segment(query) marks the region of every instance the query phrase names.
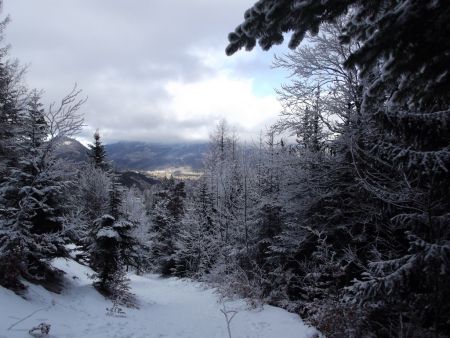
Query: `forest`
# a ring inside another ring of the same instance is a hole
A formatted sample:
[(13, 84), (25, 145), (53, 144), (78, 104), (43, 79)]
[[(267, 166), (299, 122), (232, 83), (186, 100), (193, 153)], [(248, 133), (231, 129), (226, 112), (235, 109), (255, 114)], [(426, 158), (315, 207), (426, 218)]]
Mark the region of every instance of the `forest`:
[[(202, 161), (201, 178), (182, 181), (169, 176), (148, 190), (122, 187), (102, 141), (101, 132), (96, 132), (88, 151), (89, 161), (81, 165), (57, 158), (57, 149), (66, 137), (75, 137), (83, 126), (84, 94), (76, 87), (58, 102), (45, 108), (40, 90), (29, 89), (23, 79), (24, 68), (9, 55), (9, 46), (3, 42), (0, 58), (0, 285), (21, 295), (27, 294), (27, 283), (39, 284), (54, 292), (61, 292), (63, 275), (51, 260), (75, 254), (76, 261), (93, 269), (92, 285), (113, 303), (112, 312), (121, 313), (138, 304), (129, 285), (128, 273), (156, 273), (166, 277), (187, 278), (214, 286), (226, 297), (241, 296), (255, 307), (268, 303), (297, 314), (326, 337), (450, 337), (450, 5), (449, 1), (391, 0), (357, 1), (260, 0), (245, 12), (244, 20), (228, 37), (227, 54), (231, 56), (243, 48), (250, 52), (258, 43), (266, 51), (289, 35), (290, 53), (274, 57), (273, 65), (291, 74), (277, 92), (282, 109), (276, 123), (261, 133), (253, 144), (242, 142), (224, 118), (211, 133), (209, 145)], [(0, 27), (3, 41), (8, 22), (5, 18)]]

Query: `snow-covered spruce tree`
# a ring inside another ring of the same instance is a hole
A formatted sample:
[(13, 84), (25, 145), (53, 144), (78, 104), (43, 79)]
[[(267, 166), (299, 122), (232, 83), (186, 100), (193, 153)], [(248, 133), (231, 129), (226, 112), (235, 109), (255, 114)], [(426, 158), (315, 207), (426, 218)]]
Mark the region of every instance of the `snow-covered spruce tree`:
[(9, 59), (9, 46), (3, 45), (4, 37), (4, 32), (9, 22), (9, 18), (5, 18), (0, 23), (0, 41), (2, 45), (0, 48), (0, 183), (3, 181), (12, 166), (17, 165), (17, 160), (19, 155), (16, 145), (16, 135), (19, 131), (22, 118), (22, 113), (25, 108), (27, 100), (27, 90), (23, 80), (23, 75), (26, 69), (21, 66), (17, 60), (14, 61)]
[(217, 126), (215, 132), (211, 135), (210, 148), (205, 160), (205, 175), (208, 179), (214, 202), (216, 211), (216, 223), (220, 232), (220, 237), (222, 242), (221, 249), (221, 257), (226, 268), (228, 263), (233, 264), (229, 256), (231, 251), (237, 252), (245, 247), (246, 236), (245, 235), (245, 223), (244, 216), (245, 202), (243, 198), (244, 186), (242, 159), (243, 153), (238, 142), (236, 135), (230, 131), (226, 121), (222, 120)]
[[(18, 162), (21, 155), (16, 145), (17, 141), (20, 124), (23, 118), (23, 86), (20, 80), (20, 73), (17, 64), (13, 65), (7, 61), (7, 48), (3, 47), (0, 51), (0, 285), (16, 290), (23, 289), (23, 285), (19, 280), (23, 269), (22, 266), (20, 248), (17, 244), (18, 240), (15, 240), (17, 233), (16, 229), (12, 225), (12, 219), (16, 211), (11, 200), (12, 196), (12, 190), (11, 182), (9, 178)], [(0, 38), (3, 39), (3, 31), (7, 21), (3, 21), (0, 25)]]
[(100, 135), (97, 130), (94, 134), (94, 144), (90, 144), (87, 153), (89, 160), (78, 172), (78, 178), (76, 186), (76, 191), (73, 195), (72, 201), (73, 217), (67, 222), (74, 224), (72, 238), (77, 242), (81, 241), (85, 248), (89, 246), (93, 239), (91, 232), (94, 222), (104, 214), (110, 214), (111, 200), (111, 192), (113, 189), (113, 178), (111, 174), (104, 149), (100, 139)]
[(65, 231), (68, 237), (74, 242), (87, 248), (91, 242), (91, 238), (90, 231), (95, 221), (103, 215), (109, 213), (110, 196), (109, 195), (111, 189), (112, 183), (110, 175), (102, 170), (96, 168), (91, 164), (84, 164), (78, 172), (72, 193), (69, 197), (69, 208), (68, 212), (65, 216)]
[(240, 148), (239, 141), (234, 131), (230, 136), (230, 148), (224, 164), (224, 170), (221, 178), (223, 191), (223, 205), (221, 218), (224, 220), (225, 230), (225, 243), (229, 242), (239, 250), (243, 249), (245, 247), (244, 226), (244, 208), (245, 204), (244, 197), (244, 179), (242, 163), (242, 149)]
[(151, 263), (157, 271), (165, 275), (169, 275), (173, 273), (175, 268), (175, 259), (176, 243), (177, 237), (181, 228), (181, 224), (185, 209), (184, 200), (186, 196), (184, 182), (178, 182), (171, 176), (169, 179), (165, 178), (161, 183), (161, 190), (155, 193), (155, 198), (153, 207), (151, 211), (152, 228), (151, 231)]
[(124, 266), (120, 260), (116, 263), (116, 269), (109, 281), (109, 297), (112, 301), (112, 305), (110, 308), (106, 308), (106, 314), (110, 316), (117, 317), (126, 317), (126, 313), (122, 308), (122, 306), (131, 307), (136, 307), (133, 295), (130, 291), (129, 280), (126, 275)]
[(120, 211), (123, 216), (127, 220), (132, 224), (132, 231), (131, 235), (133, 239), (131, 247), (125, 248), (124, 253), (126, 259), (127, 265), (135, 268), (138, 273), (145, 271), (149, 269), (149, 261), (150, 249), (149, 245), (151, 224), (150, 217), (146, 209), (143, 192), (134, 187), (125, 190), (122, 195), (122, 202), (120, 207)]
[(196, 183), (186, 202), (185, 212), (179, 234), (176, 240), (176, 250), (174, 255), (175, 265), (175, 274), (179, 276), (194, 276), (199, 278), (208, 273), (217, 260), (217, 255), (220, 245), (220, 238), (215, 216), (216, 212), (213, 198), (208, 186), (206, 177), (202, 176)]
[(116, 222), (115, 226), (116, 227), (121, 239), (119, 245), (121, 259), (127, 271), (131, 267), (138, 269), (142, 257), (139, 257), (140, 248), (138, 239), (135, 236), (135, 231), (138, 226), (139, 225), (130, 219), (130, 215), (123, 212), (124, 210), (122, 207), (123, 201), (124, 189), (121, 185), (118, 180), (117, 174), (112, 174), (112, 188), (110, 192), (110, 214), (115, 218)]
[[(96, 273), (92, 276), (95, 280), (94, 284), (100, 292), (113, 299), (117, 300), (117, 295), (120, 290), (125, 290), (127, 281), (125, 274), (129, 266), (138, 267), (137, 256), (138, 243), (133, 232), (137, 225), (130, 221), (123, 212), (122, 203), (123, 188), (119, 183), (116, 174), (110, 170), (110, 166), (106, 161), (106, 155), (100, 141), (100, 136), (97, 131), (94, 135), (95, 143), (90, 149), (91, 169), (94, 178), (99, 178), (93, 183), (99, 183), (98, 190), (98, 195), (93, 196), (100, 206), (105, 207), (105, 201), (108, 200), (108, 204), (104, 213), (90, 223), (85, 241), (89, 255), (89, 263)], [(93, 205), (86, 207), (88, 221), (102, 210), (92, 210)], [(122, 299), (128, 299), (128, 296)]]
[(226, 234), (225, 236), (227, 226), (224, 214), (224, 200), (226, 199), (224, 185), (224, 176), (226, 169), (226, 162), (231, 146), (231, 141), (227, 121), (223, 120), (218, 123), (215, 130), (210, 137), (210, 141), (209, 148), (204, 160), (205, 164), (204, 166), (205, 176), (208, 180), (209, 189), (213, 194), (213, 200), (216, 211), (217, 225), (220, 232), (221, 240), (225, 242)]
[(22, 132), (25, 141), (20, 146), (24, 155), (20, 162), (20, 170), (15, 177), (20, 187), (19, 196), (23, 194), (23, 198), (29, 200), (22, 205), (29, 208), (30, 216), (29, 220), (33, 225), (32, 232), (39, 233), (52, 233), (62, 230), (62, 224), (62, 204), (64, 184), (61, 175), (60, 169), (55, 166), (56, 159), (52, 157), (53, 146), (50, 142), (46, 142), (49, 132), (49, 126), (44, 114), (43, 106), (40, 102), (40, 94), (36, 91), (32, 91), (28, 104)]
[(88, 155), (91, 163), (96, 169), (100, 169), (104, 171), (108, 171), (109, 168), (110, 170), (109, 164), (106, 157), (106, 152), (102, 143), (99, 131), (97, 130), (94, 134), (94, 143), (88, 145), (89, 149), (88, 150)]
[(98, 287), (99, 290), (107, 295), (111, 294), (114, 286), (113, 283), (113, 278), (120, 265), (120, 256), (119, 243), (121, 239), (119, 234), (115, 228), (114, 230), (115, 219), (112, 215), (106, 214), (95, 220), (91, 233), (92, 241), (89, 247), (90, 257), (90, 265), (97, 273), (93, 276), (96, 280), (94, 284)]
[(278, 253), (273, 252), (272, 247), (276, 238), (284, 228), (285, 216), (284, 203), (283, 199), (284, 179), (286, 176), (286, 167), (288, 154), (285, 146), (283, 140), (276, 141), (274, 130), (268, 130), (264, 144), (260, 145), (258, 160), (258, 169), (246, 190), (250, 198), (248, 211), (250, 230), (249, 251), (247, 265), (243, 265), (244, 270), (246, 270), (250, 280), (253, 280), (254, 295), (260, 299), (268, 297), (274, 287), (273, 277), (272, 272), (279, 266)]
[(95, 237), (89, 248), (90, 252), (90, 264), (96, 272), (91, 278), (95, 279), (94, 286), (104, 295), (113, 301), (113, 308), (108, 311), (112, 312), (118, 310), (120, 305), (129, 306), (134, 306), (132, 296), (129, 292), (128, 279), (127, 280), (124, 260), (124, 244), (129, 238), (132, 231), (132, 224), (122, 219), (116, 220), (112, 215), (106, 214), (95, 221), (92, 233)]
[(132, 237), (133, 224), (124, 218), (120, 211), (120, 206), (121, 202), (118, 191), (120, 187), (113, 183), (109, 195), (109, 213), (103, 215), (94, 221), (90, 233), (91, 238), (88, 249), (91, 267), (96, 271), (93, 277), (95, 280), (94, 284), (100, 292), (111, 298), (115, 298), (117, 289), (124, 288), (122, 284), (126, 282), (125, 271), (125, 265), (129, 264), (132, 257), (127, 257), (128, 251), (132, 250), (136, 240)]
[(239, 262), (248, 252), (249, 233), (245, 213), (249, 201), (245, 199), (244, 186), (243, 159), (244, 153), (240, 146), (236, 137), (230, 130), (226, 122), (221, 120), (212, 134), (209, 150), (204, 159), (204, 175), (195, 185), (186, 204), (186, 211), (182, 224), (181, 230), (176, 243), (177, 249), (175, 255), (177, 273), (203, 277), (216, 282), (226, 280), (231, 283), (229, 276)]
[[(17, 62), (12, 63), (7, 59), (8, 55), (8, 47), (1, 47), (0, 50), (0, 183), (6, 177), (10, 167), (17, 163), (18, 152), (15, 146), (15, 136), (18, 131), (19, 126), (19, 122), (22, 118), (21, 113), (25, 106), (26, 96), (26, 90), (22, 81), (23, 70), (19, 66)], [(0, 41), (2, 41), (5, 27), (7, 23), (7, 19), (0, 23)]]
[[(82, 117), (76, 113), (83, 101), (76, 101), (77, 92), (73, 92), (64, 98), (59, 108), (55, 110), (53, 105), (45, 113), (40, 102), (40, 94), (34, 90), (30, 95), (27, 106), (21, 113), (20, 125), (15, 136), (18, 156), (16, 165), (12, 166), (9, 173), (1, 184), (2, 198), (5, 213), (2, 219), (2, 235), (0, 239), (2, 250), (2, 263), (15, 265), (5, 266), (4, 270), (17, 278), (20, 276), (36, 282), (43, 282), (50, 287), (58, 272), (49, 265), (49, 260), (54, 257), (66, 255), (60, 233), (62, 229), (67, 189), (70, 183), (67, 176), (62, 167), (53, 155), (55, 146), (60, 138), (74, 132), (78, 131), (82, 123)], [(73, 106), (65, 100), (69, 97), (71, 102), (76, 102)]]
[(450, 34), (449, 11), (450, 4), (446, 1), (395, 1), (381, 0), (369, 2), (355, 1), (336, 2), (324, 1), (319, 4), (308, 1), (298, 1), (293, 7), (290, 1), (260, 0), (245, 14), (246, 21), (229, 36), (230, 42), (227, 52), (231, 54), (242, 47), (252, 49), (258, 39), (264, 49), (282, 41), (284, 32), (294, 31), (290, 46), (297, 47), (307, 31), (317, 33), (321, 23), (334, 20), (346, 12), (350, 16), (341, 42), (355, 42), (360, 43), (345, 62), (347, 66), (356, 65), (361, 69), (363, 88), (361, 115), (365, 128), (370, 131), (370, 137), (353, 149), (352, 154), (357, 159), (358, 177), (365, 190), (377, 199), (382, 206), (380, 214), (384, 224), (382, 231), (386, 246), (373, 245), (374, 256), (369, 266), (370, 272), (365, 280), (356, 284), (356, 293), (372, 314), (367, 329), (373, 334), (407, 336), (416, 333), (423, 336), (448, 332), (448, 307), (444, 306), (449, 297), (442, 283), (448, 283), (448, 229), (441, 224), (448, 224), (448, 190), (449, 144), (448, 133), (450, 76), (447, 69), (450, 58), (450, 43), (446, 37)]
[[(224, 175), (222, 179), (225, 186), (233, 182), (239, 189), (235, 190), (237, 205), (234, 206), (232, 229), (233, 235), (229, 244), (224, 247), (225, 260), (216, 268), (217, 272), (222, 274), (222, 282), (229, 289), (225, 292), (237, 293), (257, 302), (263, 300), (268, 301), (274, 287), (273, 280), (273, 270), (278, 267), (278, 253), (274, 254), (272, 250), (273, 241), (282, 229), (284, 221), (284, 214), (282, 197), (283, 181), (286, 171), (285, 165), (288, 154), (283, 141), (276, 142), (274, 132), (268, 131), (267, 143), (261, 139), (260, 147), (247, 147), (242, 150), (235, 175), (228, 177)], [(225, 168), (229, 167), (226, 162)]]
[(445, 305), (450, 296), (444, 285), (450, 284), (450, 232), (447, 226), (450, 222), (449, 181), (448, 170), (450, 166), (450, 97), (427, 92), (407, 97), (405, 102), (401, 95), (401, 84), (372, 79), (363, 104), (364, 111), (371, 114), (377, 139), (373, 144), (363, 144), (359, 150), (359, 156), (371, 164), (358, 169), (365, 188), (386, 205), (384, 214), (390, 220), (383, 229), (391, 246), (372, 249), (378, 254), (369, 260), (367, 273), (351, 289), (360, 298), (377, 305), (371, 313), (373, 320), (383, 321), (385, 333), (396, 329), (400, 335), (408, 335), (413, 331), (425, 336), (448, 331), (450, 327), (446, 321), (450, 312), (450, 308)]
[(265, 265), (270, 256), (270, 248), (275, 237), (279, 234), (283, 227), (283, 203), (281, 200), (281, 190), (283, 186), (282, 178), (283, 172), (284, 157), (287, 150), (284, 146), (283, 140), (276, 141), (274, 131), (269, 131), (266, 138), (261, 167), (256, 176), (258, 203), (256, 207), (257, 211), (253, 220), (255, 229), (255, 237), (252, 243), (256, 251), (255, 258), (258, 264)]
[[(377, 231), (378, 202), (362, 189), (355, 168), (355, 159), (351, 152), (364, 140), (370, 142), (372, 135), (363, 123), (360, 111), (362, 96), (361, 85), (356, 68), (345, 68), (343, 64), (356, 45), (350, 45), (344, 48), (338, 42), (344, 23), (343, 19), (333, 24), (324, 24), (318, 36), (308, 36), (308, 44), (283, 57), (276, 58), (276, 65), (288, 69), (292, 74), (292, 82), (283, 86), (279, 93), (283, 109), (280, 120), (275, 126), (279, 130), (292, 132), (297, 138), (296, 156), (290, 161), (294, 168), (286, 170), (288, 183), (285, 190), (290, 196), (286, 201), (292, 201), (286, 207), (289, 211), (288, 224), (279, 237), (275, 247), (280, 254), (287, 274), (296, 277), (286, 281), (289, 285), (288, 299), (306, 316), (313, 316), (316, 325), (327, 334), (338, 332), (341, 321), (330, 322), (335, 317), (354, 309), (337, 301), (342, 298), (343, 288), (364, 269), (360, 263), (370, 255), (368, 243), (380, 237)], [(277, 288), (287, 290), (282, 282)], [(349, 332), (340, 332), (343, 336)]]
[[(26, 90), (21, 81), (23, 71), (17, 62), (12, 63), (6, 59), (7, 55), (7, 48), (4, 47), (0, 49), (0, 183), (4, 177), (6, 177), (9, 170), (12, 166), (17, 165), (18, 151), (15, 136), (19, 131), (20, 126), (20, 122), (22, 118), (21, 111), (25, 109), (26, 101)], [(0, 40), (1, 42), (4, 27), (7, 22), (4, 21), (0, 23)]]

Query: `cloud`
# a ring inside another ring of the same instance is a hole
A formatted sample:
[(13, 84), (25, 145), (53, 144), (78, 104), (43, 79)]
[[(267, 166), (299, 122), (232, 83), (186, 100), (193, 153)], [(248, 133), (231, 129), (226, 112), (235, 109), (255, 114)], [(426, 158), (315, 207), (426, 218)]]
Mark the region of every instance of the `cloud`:
[(170, 82), (166, 85), (166, 89), (170, 96), (170, 102), (169, 109), (171, 114), (178, 123), (186, 123), (191, 119), (202, 121), (204, 125), (209, 126), (216, 124), (220, 119), (225, 118), (232, 125), (236, 126), (238, 132), (245, 137), (249, 137), (259, 130), (263, 128), (276, 117), (280, 110), (280, 106), (277, 100), (272, 96), (256, 96), (253, 91), (253, 81), (250, 79), (235, 79), (223, 73), (218, 73), (213, 78), (200, 81), (187, 83), (181, 82)]
[(45, 89), (47, 101), (58, 100), (77, 82), (89, 99), (83, 108), (88, 126), (82, 133), (81, 138), (89, 138), (95, 128), (100, 128), (107, 142), (122, 140), (138, 140), (172, 142), (206, 140), (218, 119), (225, 118), (246, 138), (274, 120), (280, 109), (272, 89), (279, 86), (284, 74), (270, 68), (272, 54), (259, 52), (248, 53), (242, 52), (230, 58), (225, 56), (226, 36), (241, 20), (244, 10), (251, 6), (255, 0), (230, 0), (226, 1), (192, 0), (143, 1), (91, 0), (4, 0), (4, 13), (11, 15), (12, 21), (6, 32), (6, 40), (12, 44), (11, 55), (19, 58), (21, 62), (31, 64), (27, 77), (30, 86)]

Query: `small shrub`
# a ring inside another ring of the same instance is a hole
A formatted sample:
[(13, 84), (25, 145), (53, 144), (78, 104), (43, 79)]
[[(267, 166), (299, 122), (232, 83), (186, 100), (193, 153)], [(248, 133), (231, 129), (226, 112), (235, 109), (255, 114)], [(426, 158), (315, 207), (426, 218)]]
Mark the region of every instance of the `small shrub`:
[(29, 334), (34, 337), (42, 337), (48, 335), (50, 331), (51, 325), (47, 323), (40, 323), (39, 325), (29, 330)]

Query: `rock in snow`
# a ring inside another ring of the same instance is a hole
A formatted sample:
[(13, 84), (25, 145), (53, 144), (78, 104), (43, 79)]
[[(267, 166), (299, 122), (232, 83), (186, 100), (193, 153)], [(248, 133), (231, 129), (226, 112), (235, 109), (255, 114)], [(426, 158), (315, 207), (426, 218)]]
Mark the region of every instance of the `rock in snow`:
[[(212, 288), (206, 288), (203, 284), (184, 279), (171, 278), (167, 279), (154, 275), (139, 276), (130, 274), (132, 291), (138, 300), (139, 309), (125, 309), (126, 317), (122, 319), (106, 315), (106, 308), (112, 305), (91, 286), (92, 281), (88, 276), (94, 271), (72, 260), (58, 259), (53, 262), (54, 266), (66, 272), (66, 287), (62, 294), (53, 294), (38, 286), (29, 284), (27, 300), (0, 286), (0, 338), (30, 337), (27, 331), (43, 322), (51, 324), (51, 331), (48, 337), (65, 337), (116, 338), (128, 337), (132, 338), (167, 337), (215, 338), (228, 337), (226, 322), (222, 311), (224, 304)], [(225, 309), (238, 311), (231, 323), (232, 338), (246, 337), (301, 338), (312, 337), (317, 331), (304, 324), (298, 316), (276, 307), (266, 306), (258, 310), (250, 310), (242, 299), (225, 303)]]

